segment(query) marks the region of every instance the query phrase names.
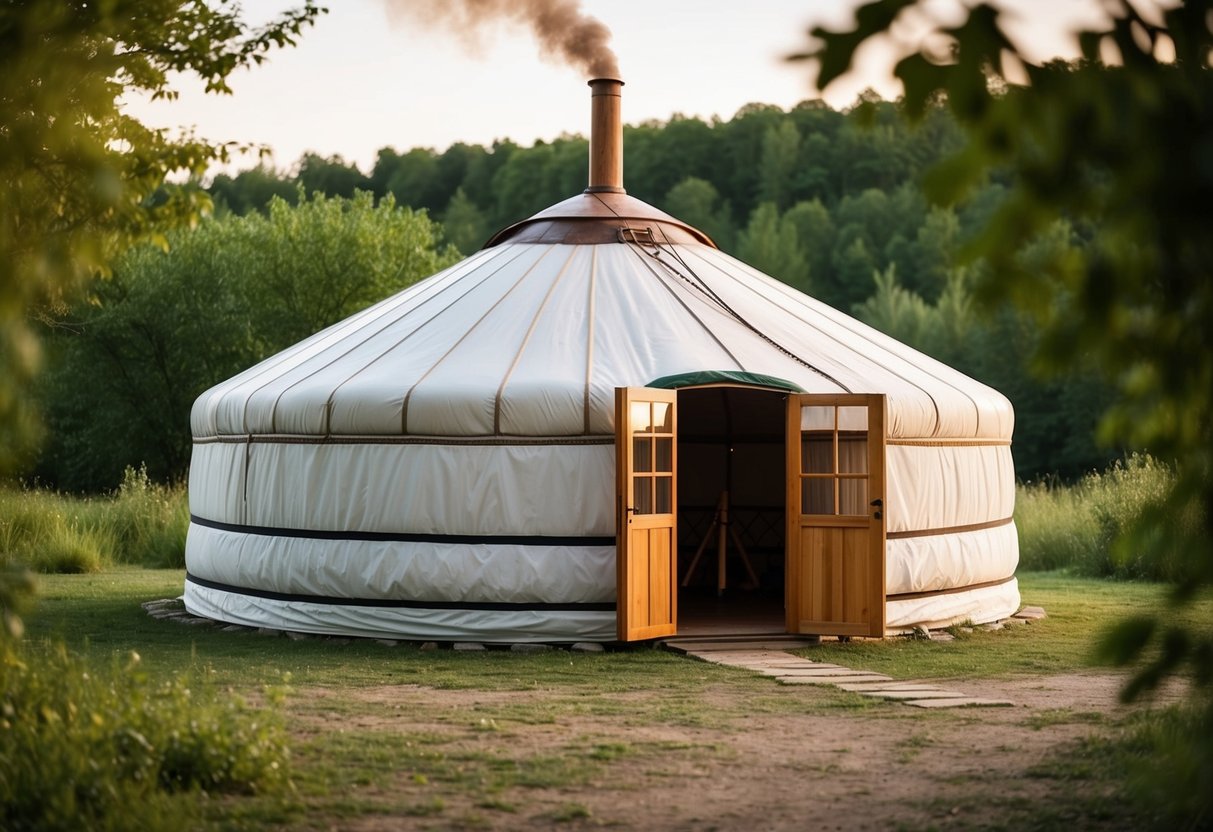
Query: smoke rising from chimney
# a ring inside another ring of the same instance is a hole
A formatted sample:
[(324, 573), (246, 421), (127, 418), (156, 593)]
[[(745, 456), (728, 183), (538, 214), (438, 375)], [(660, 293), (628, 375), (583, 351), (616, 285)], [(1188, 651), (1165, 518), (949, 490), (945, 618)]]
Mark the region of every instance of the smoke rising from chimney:
[(524, 24), (532, 30), (547, 57), (553, 57), (581, 70), (591, 78), (606, 77), (619, 78), (619, 70), (616, 56), (610, 47), (611, 32), (605, 24), (583, 12), (579, 0), (386, 0), (390, 12), (407, 16), (429, 25), (442, 25), (464, 38), (471, 38), (474, 44), (483, 27), (500, 20), (507, 19)]

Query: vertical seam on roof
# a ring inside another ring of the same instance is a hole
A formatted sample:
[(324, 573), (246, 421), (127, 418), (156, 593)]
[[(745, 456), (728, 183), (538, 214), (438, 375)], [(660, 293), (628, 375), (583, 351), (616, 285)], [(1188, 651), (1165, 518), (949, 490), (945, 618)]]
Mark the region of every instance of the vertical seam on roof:
[(594, 333), (595, 325), (595, 293), (598, 262), (598, 246), (591, 246), (591, 265), (588, 292), (587, 315), (588, 324), (587, 332), (584, 396), (583, 403), (583, 433), (589, 436), (591, 428), (591, 414), (590, 407)]
[(493, 435), (500, 435), (500, 421), (503, 392), (527, 347), (535, 329), (553, 293), (567, 272), (577, 253), (579, 246), (573, 246), (569, 256), (559, 270), (540, 303), (510, 365), (507, 369), (497, 390), (494, 401)]
[[(252, 377), (249, 381), (276, 370), (291, 359), (304, 352), (303, 348), (296, 351), (297, 344), (266, 360), (274, 362)], [(352, 319), (361, 319), (370, 309), (366, 309), (334, 324), (333, 328), (347, 323), (350, 331), (335, 339), (334, 344), (337, 344), (361, 330), (362, 324)], [(394, 297), (390, 297), (384, 301), (396, 300), (396, 303), (388, 304), (373, 319), (388, 316), (412, 299), (404, 296), (414, 287), (406, 287)], [(245, 397), (242, 415), (242, 424), (243, 432), (248, 433), (248, 410), (252, 398), (280, 376), (274, 376), (251, 391)], [(467, 260), (433, 276), (436, 278), (448, 272), (447, 277), (458, 274), (462, 266), (467, 265)], [(271, 411), (271, 431), (275, 430), (276, 412)], [(449, 282), (456, 282), (465, 275), (460, 275)], [(318, 354), (328, 347), (317, 349)], [(443, 289), (439, 289), (435, 294), (440, 293)], [(310, 356), (300, 361), (307, 361)], [(274, 406), (276, 411), (277, 399)], [(279, 357), (279, 361), (272, 360)], [(290, 372), (293, 367), (285, 372)]]
[[(297, 342), (263, 361), (248, 370), (261, 366), (260, 370), (243, 381), (238, 386), (249, 383), (266, 374), (278, 369), (285, 363), (303, 352), (302, 342)], [(379, 302), (385, 306), (379, 311), (378, 317), (386, 316), (411, 299), (403, 296), (412, 292), (410, 290), (422, 288), (415, 284)], [(360, 327), (353, 319), (361, 318), (370, 312), (370, 306), (341, 321), (335, 323), (326, 329), (347, 325), (351, 331), (336, 339), (335, 344), (358, 331)], [(270, 379), (255, 388), (245, 396), (242, 411), (241, 434), (249, 433), (248, 422), (248, 412), (250, 399), (275, 379)], [(449, 277), (460, 272), (462, 267), (469, 266), (472, 257), (430, 277), (437, 278), (444, 276)], [(215, 420), (216, 435), (218, 433), (218, 416)], [(226, 394), (221, 392), (218, 396), (222, 399)], [(462, 277), (456, 277), (452, 282), (456, 282)], [(393, 300), (398, 301), (393, 304), (387, 303)]]
[[(322, 370), (326, 369), (342, 359), (400, 320), (401, 316), (394, 314), (380, 328), (353, 344), (347, 350), (320, 367), (283, 388), (276, 397), (271, 410), (271, 432), (276, 432), (277, 428), (276, 417), (281, 400), (285, 393)], [(474, 274), (476, 269), (472, 267), (447, 282), (430, 295), (413, 306), (403, 311), (402, 315), (407, 315), (423, 307), (432, 300), (441, 296), (468, 276)], [(324, 420), (323, 433), (329, 435), (331, 428), (331, 414), (335, 389), (326, 399), (324, 407)], [(345, 341), (352, 341), (355, 335), (364, 332), (366, 327), (360, 327), (334, 343), (333, 348)], [(392, 308), (391, 312), (397, 312), (402, 304)]]
[[(872, 362), (885, 371), (923, 392), (931, 403), (935, 414), (935, 434), (939, 430), (941, 422), (939, 405), (934, 396), (923, 386), (911, 380), (892, 368), (865, 355), (850, 345), (842, 344), (849, 350)], [(751, 276), (759, 276), (764, 277), (771, 281), (772, 288), (789, 299), (805, 305), (796, 295), (800, 293), (775, 279), (749, 267), (740, 261), (736, 261), (742, 265), (745, 271), (752, 272)], [(970, 401), (977, 416), (977, 422), (975, 433), (980, 429), (980, 410), (974, 398), (966, 391), (954, 384), (937, 376), (931, 376), (939, 383), (956, 391)], [(850, 334), (860, 335), (843, 321), (835, 319), (816, 310), (811, 310)], [(826, 334), (819, 326), (788, 309), (784, 308), (786, 312), (801, 322), (824, 335)], [(913, 366), (908, 360), (903, 357), (898, 356), (885, 345), (867, 342), (872, 346), (891, 356)], [(764, 295), (745, 283), (738, 282), (754, 295), (769, 300)], [(720, 267), (688, 248), (689, 253), (708, 263), (719, 270), (723, 271)], [(931, 360), (946, 366), (918, 350), (915, 350)], [(888, 335), (881, 333), (885, 337), (895, 341)], [(918, 368), (928, 373), (924, 368)]]
[(546, 248), (540, 255), (498, 299), (460, 336), (458, 340), (423, 373), (421, 377), (409, 387), (402, 400), (401, 429), (402, 434), (407, 434), (408, 411), (412, 395), (418, 386), (447, 358), (466, 340), (469, 336), (534, 270), (539, 263), (553, 250), (555, 246)]
[(740, 371), (748, 371), (736, 357), (715, 334), (709, 326), (684, 302), (667, 282), (661, 278), (660, 274), (650, 266), (647, 259), (632, 245), (627, 245), (630, 251), (658, 282), (684, 309), (721, 349)]
[[(468, 295), (499, 271), (509, 265), (521, 256), (521, 251), (512, 258), (508, 259), (487, 274), (476, 283), (412, 329), (333, 388), (326, 401), (327, 412), (330, 419), (337, 392), (346, 384), (399, 347), (411, 337), (419, 332)], [(407, 312), (411, 314), (431, 301), (443, 295), (465, 278), (474, 275), (477, 270), (473, 270), (453, 281)], [(325, 366), (330, 366), (401, 319), (396, 318), (367, 338)], [(325, 434), (328, 435), (330, 426), (326, 424)]]

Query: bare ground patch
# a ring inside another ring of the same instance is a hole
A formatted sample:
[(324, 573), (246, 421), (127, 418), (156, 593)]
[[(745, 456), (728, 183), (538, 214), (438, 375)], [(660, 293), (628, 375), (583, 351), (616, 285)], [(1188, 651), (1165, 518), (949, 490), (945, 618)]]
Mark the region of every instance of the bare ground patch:
[(1106, 804), (1107, 813), (1077, 813), (1067, 828), (1130, 828), (1117, 820), (1118, 796), (1098, 794), (1099, 784), (1040, 775), (1037, 764), (1126, 714), (1116, 699), (1120, 675), (1094, 672), (995, 680), (965, 679), (954, 686), (975, 695), (1012, 699), (1016, 707), (923, 712), (897, 703), (859, 702), (835, 690), (801, 686), (710, 686), (698, 696), (704, 719), (694, 719), (694, 703), (681, 703), (672, 722), (662, 718), (669, 693), (638, 691), (609, 695), (537, 690), (503, 691), (442, 690), (414, 685), (299, 690), (290, 709), (298, 738), (320, 744), (340, 733), (372, 736), (379, 754), (376, 775), (350, 795), (374, 813), (312, 819), (325, 828), (365, 830), (424, 829), (611, 828), (689, 830), (839, 830), (1021, 828), (1035, 805)]

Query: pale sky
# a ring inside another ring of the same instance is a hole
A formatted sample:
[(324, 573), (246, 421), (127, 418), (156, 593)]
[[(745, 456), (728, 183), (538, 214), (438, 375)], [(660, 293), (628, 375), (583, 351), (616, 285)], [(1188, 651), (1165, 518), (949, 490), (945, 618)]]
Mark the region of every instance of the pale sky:
[[(327, 0), (331, 11), (304, 33), (299, 46), (274, 52), (266, 64), (233, 77), (234, 96), (202, 95), (200, 85), (180, 82), (181, 99), (170, 103), (130, 102), (129, 109), (152, 126), (193, 127), (206, 139), (264, 143), (274, 150), (273, 165), (286, 170), (306, 151), (342, 156), (368, 173), (379, 147), (445, 149), (456, 141), (485, 144), (504, 137), (527, 146), (535, 140), (588, 131), (589, 93), (579, 70), (545, 61), (528, 30), (505, 22), (484, 35), (475, 53), (445, 29), (428, 29), (389, 13), (385, 0)], [(818, 97), (806, 63), (788, 64), (782, 56), (805, 49), (810, 26), (844, 27), (856, 0), (584, 0), (583, 9), (610, 27), (624, 80), (623, 116), (627, 124), (679, 114), (729, 118), (747, 102), (763, 102), (788, 108), (805, 99)], [(1065, 30), (1099, 19), (1092, 0), (1003, 0), (1021, 19), (1021, 44), (1039, 58), (1075, 52)], [(847, 106), (865, 86), (893, 98), (899, 91), (887, 73), (889, 52), (874, 47), (856, 76), (832, 86), (826, 99), (836, 107)], [(290, 0), (245, 0), (249, 18), (258, 21), (292, 5)], [(955, 0), (932, 0), (942, 10), (955, 6)], [(253, 166), (253, 159), (236, 162), (236, 169)]]

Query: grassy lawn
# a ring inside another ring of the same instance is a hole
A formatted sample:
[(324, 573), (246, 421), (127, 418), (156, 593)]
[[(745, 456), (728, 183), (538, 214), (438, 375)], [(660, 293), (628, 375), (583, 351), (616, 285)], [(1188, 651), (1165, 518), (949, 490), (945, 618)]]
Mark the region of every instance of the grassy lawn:
[[(100, 662), (134, 649), (152, 674), (202, 668), (213, 684), (255, 697), (261, 686), (288, 683), (287, 715), (292, 745), (294, 789), (282, 795), (210, 798), (204, 814), (221, 827), (511, 829), (519, 826), (659, 828), (665, 815), (647, 815), (656, 804), (687, 828), (741, 828), (761, 821), (739, 808), (772, 800), (793, 781), (811, 782), (875, 813), (888, 804), (903, 829), (1132, 828), (1141, 818), (1107, 796), (1119, 790), (1125, 767), (1102, 738), (1142, 717), (1080, 707), (929, 713), (828, 688), (785, 687), (756, 675), (642, 647), (598, 654), (423, 651), (412, 645), (386, 646), (370, 640), (294, 640), (180, 625), (147, 617), (138, 602), (181, 594), (183, 571), (118, 568), (88, 575), (39, 576), (39, 603), (26, 622), (29, 642), (58, 638)], [(1021, 574), (1023, 603), (1045, 607), (1048, 619), (1004, 631), (963, 634), (949, 643), (904, 640), (823, 644), (805, 652), (815, 658), (907, 678), (990, 679), (1072, 673), (1090, 668), (1091, 645), (1107, 622), (1161, 604), (1164, 590), (1156, 585), (1070, 577), (1057, 573)], [(873, 791), (872, 772), (889, 771), (910, 793)], [(1194, 608), (1194, 621), (1213, 621), (1213, 602)], [(767, 814), (771, 828), (800, 828), (794, 815), (783, 824)], [(870, 818), (880, 829), (889, 818), (878, 814)]]
[[(848, 643), (828, 642), (801, 653), (812, 658), (871, 670), (899, 677), (994, 677), (1011, 675), (1055, 673), (1093, 665), (1093, 647), (1109, 624), (1126, 617), (1159, 609), (1165, 602), (1166, 585), (1150, 583), (1076, 577), (1057, 572), (1019, 574), (1022, 604), (1043, 607), (1048, 615), (1047, 619), (1001, 631), (964, 633), (953, 627), (957, 639), (947, 644), (905, 639)], [(1185, 620), (1192, 626), (1203, 627), (1213, 620), (1213, 598), (1189, 607)]]
[[(209, 664), (226, 684), (272, 683), (288, 672), (294, 685), (366, 686), (409, 682), (440, 688), (511, 689), (592, 689), (610, 692), (642, 686), (682, 691), (697, 680), (749, 675), (694, 662), (643, 647), (605, 654), (573, 654), (562, 651), (538, 654), (434, 652), (421, 652), (413, 646), (386, 647), (371, 640), (353, 640), (339, 646), (324, 640), (296, 641), (178, 626), (149, 618), (138, 605), (142, 601), (180, 595), (184, 581), (184, 571), (119, 568), (91, 575), (39, 575), (39, 604), (26, 623), (31, 639), (60, 636), (75, 648), (106, 655), (113, 651), (137, 650), (150, 665), (176, 669), (195, 663)], [(897, 639), (882, 641), (829, 642), (802, 652), (812, 658), (909, 678), (1048, 674), (1092, 666), (1092, 645), (1110, 621), (1160, 607), (1166, 587), (1156, 584), (1080, 578), (1057, 573), (1025, 573), (1019, 576), (1023, 603), (1043, 607), (1049, 615), (1045, 620), (998, 632), (959, 633), (955, 642), (943, 643)], [(1213, 599), (1189, 608), (1193, 623), (1213, 621)]]

